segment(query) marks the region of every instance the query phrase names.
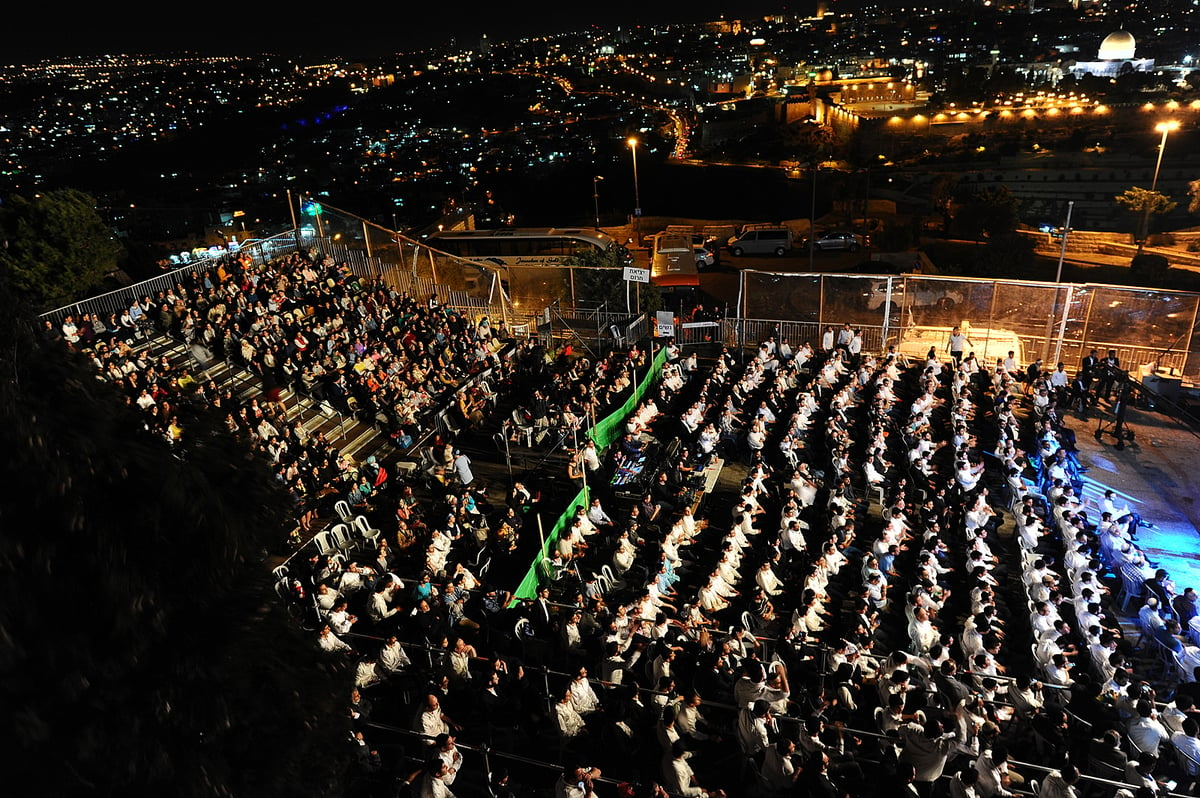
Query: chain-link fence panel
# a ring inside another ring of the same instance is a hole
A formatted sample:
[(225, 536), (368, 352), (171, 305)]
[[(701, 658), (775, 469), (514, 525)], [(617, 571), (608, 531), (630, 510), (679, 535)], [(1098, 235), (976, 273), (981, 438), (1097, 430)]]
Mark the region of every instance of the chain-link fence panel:
[(507, 291), (516, 307), (530, 310), (543, 308), (557, 301), (571, 302), (571, 270), (566, 268), (538, 266), (530, 267), (507, 267), (503, 270), (506, 274)]
[(799, 275), (758, 272), (744, 272), (743, 317), (749, 319), (773, 319), (803, 322), (820, 323), (822, 302), (821, 291), (821, 276), (810, 274)]
[(1029, 363), (1039, 359), (1047, 360), (1053, 356), (1054, 346), (1070, 287), (996, 281), (994, 285), (994, 297), (987, 334), (993, 340), (988, 348), (987, 362), (994, 366), (998, 359), (1006, 358), (1011, 350), (1019, 367), (1023, 368)]
[(1181, 374), (1187, 365), (1186, 347), (1191, 344), (1197, 312), (1197, 295), (1145, 289), (1110, 287), (1096, 287), (1093, 293), (1090, 316), (1084, 336), (1088, 345), (1097, 348), (1103, 357), (1110, 348), (1116, 352), (1122, 368), (1137, 376), (1144, 365), (1150, 371), (1156, 366), (1178, 369)]

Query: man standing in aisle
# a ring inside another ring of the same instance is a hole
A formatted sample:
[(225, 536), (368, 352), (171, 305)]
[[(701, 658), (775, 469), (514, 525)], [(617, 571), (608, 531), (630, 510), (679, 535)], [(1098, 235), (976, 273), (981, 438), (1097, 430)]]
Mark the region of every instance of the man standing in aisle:
[(961, 364), (964, 348), (967, 342), (967, 338), (961, 331), (960, 326), (954, 326), (949, 339), (949, 353), (956, 367)]
[(463, 486), (469, 485), (473, 482), (474, 478), (471, 468), (471, 462), (468, 456), (458, 449), (454, 449), (454, 454), (453, 465), (457, 478)]

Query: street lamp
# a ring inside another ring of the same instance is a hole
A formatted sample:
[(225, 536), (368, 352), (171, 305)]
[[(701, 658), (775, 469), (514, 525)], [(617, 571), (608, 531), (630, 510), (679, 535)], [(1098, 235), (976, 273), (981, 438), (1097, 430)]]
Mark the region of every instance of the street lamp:
[[(1180, 125), (1178, 119), (1157, 123), (1154, 130), (1162, 134), (1150, 191), (1155, 193), (1166, 144), (1169, 133), (1179, 129)], [(1142, 254), (1143, 248), (1148, 237), (1148, 226), (1151, 205), (1148, 197), (1143, 217), (1141, 237), (1139, 237), (1137, 255)]]
[(1151, 191), (1155, 191), (1163, 158), (1165, 147), (1169, 133), (1179, 129), (1180, 125), (1179, 120), (1170, 120), (1170, 121), (1158, 123), (1155, 127), (1155, 132), (1161, 132), (1162, 136), (1160, 143), (1156, 164), (1152, 180)]
[(604, 176), (593, 176), (593, 192), (595, 221), (595, 229), (600, 230), (600, 218), (598, 200), (598, 182), (604, 180)]
[(639, 142), (636, 137), (629, 137), (626, 142), (631, 148), (635, 195), (635, 206), (634, 210), (635, 226), (635, 239), (637, 247), (641, 245), (640, 230), (640, 219), (642, 212), (640, 201), (640, 196), (636, 155)]

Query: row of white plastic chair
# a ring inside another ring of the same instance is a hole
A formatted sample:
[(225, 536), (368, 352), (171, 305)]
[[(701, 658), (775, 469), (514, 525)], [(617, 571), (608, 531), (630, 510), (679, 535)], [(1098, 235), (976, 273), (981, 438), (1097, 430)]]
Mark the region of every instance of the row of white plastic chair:
[(313, 540), (320, 554), (326, 555), (367, 549), (376, 545), (383, 533), (378, 529), (373, 527), (364, 515), (356, 515), (350, 523), (336, 523), (331, 527), (317, 533)]

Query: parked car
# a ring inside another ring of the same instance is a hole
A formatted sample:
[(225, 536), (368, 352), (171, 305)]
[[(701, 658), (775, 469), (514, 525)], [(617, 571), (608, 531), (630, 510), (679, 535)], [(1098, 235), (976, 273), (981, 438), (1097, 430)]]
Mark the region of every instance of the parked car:
[[(894, 280), (892, 283), (891, 298), (895, 308), (916, 307), (936, 307), (943, 310), (949, 310), (965, 301), (965, 295), (948, 283), (944, 285), (935, 281), (921, 281), (915, 290), (909, 291), (909, 280)], [(864, 294), (864, 307), (872, 310), (880, 308), (887, 299), (888, 280), (873, 281)]]
[(855, 233), (842, 231), (826, 231), (820, 233), (813, 239), (806, 241), (806, 245), (811, 246), (817, 251), (857, 251), (863, 244), (862, 238)]

